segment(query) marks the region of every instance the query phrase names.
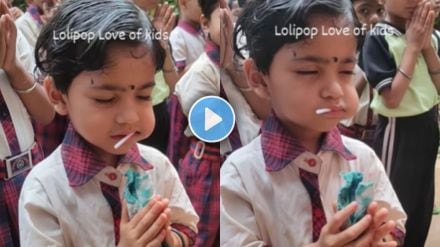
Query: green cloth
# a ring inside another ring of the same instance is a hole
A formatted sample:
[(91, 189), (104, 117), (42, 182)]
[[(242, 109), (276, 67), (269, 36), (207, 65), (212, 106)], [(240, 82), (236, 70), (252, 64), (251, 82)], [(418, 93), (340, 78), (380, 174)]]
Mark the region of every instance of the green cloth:
[(349, 172), (341, 173), (342, 178), (345, 180), (345, 184), (341, 188), (338, 195), (337, 205), (337, 209), (340, 210), (344, 208), (354, 201), (358, 202), (358, 207), (355, 213), (349, 217), (348, 224), (349, 226), (354, 224), (364, 217), (367, 211), (368, 206), (372, 200), (372, 196), (373, 182), (362, 182), (363, 178), (362, 173), (354, 171)]
[(170, 90), (166, 82), (162, 71), (160, 71), (155, 74), (155, 85), (152, 92), (152, 102), (153, 106), (161, 103), (165, 100), (166, 100), (170, 93)]
[(146, 205), (154, 195), (154, 191), (153, 189), (152, 182), (148, 174), (142, 176), (134, 170), (129, 168), (124, 175), (127, 179), (124, 190), (124, 199), (127, 203), (127, 206), (130, 218)]

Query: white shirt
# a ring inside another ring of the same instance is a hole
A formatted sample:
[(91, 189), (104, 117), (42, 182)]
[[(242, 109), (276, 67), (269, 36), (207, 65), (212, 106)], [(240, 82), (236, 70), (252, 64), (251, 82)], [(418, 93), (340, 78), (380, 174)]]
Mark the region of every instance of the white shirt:
[[(177, 83), (175, 87), (175, 93), (178, 98), (183, 110), (183, 113), (187, 116), (192, 105), (199, 99), (205, 96), (213, 95), (220, 96), (220, 77), (229, 102), (233, 108), (236, 116), (236, 123), (240, 136), (241, 143), (245, 145), (255, 138), (259, 132), (261, 122), (254, 113), (244, 97), (227, 74), (222, 72), (220, 75), (220, 69), (209, 58), (205, 52), (199, 58), (183, 76)], [(221, 155), (232, 150), (228, 138), (220, 143)], [(194, 136), (188, 127), (184, 133), (188, 136)]]
[[(107, 167), (84, 185), (77, 187), (70, 187), (62, 160), (60, 146), (54, 152), (31, 171), (24, 182), (19, 202), (19, 213), (20, 241), (22, 246), (115, 246), (113, 219), (111, 209), (101, 191), (100, 182), (111, 184), (105, 173), (112, 172), (117, 173), (116, 183), (119, 183), (120, 193), (125, 179), (122, 179), (124, 171), (128, 168), (128, 164), (119, 165), (116, 169), (112, 167)], [(148, 173), (155, 183), (155, 193), (169, 199), (169, 207), (171, 211), (171, 222), (186, 225), (196, 232), (198, 218), (173, 166), (165, 156), (158, 151), (150, 147), (138, 145), (140, 153), (154, 168), (143, 172)]]
[(35, 78), (33, 76), (35, 67), (35, 63), (34, 52), (35, 47), (31, 46), (28, 42), (25, 37), (21, 32), (20, 30), (17, 30), (16, 55), (17, 59), (28, 73), (31, 74), (31, 78)]
[(204, 46), (205, 42), (203, 36), (201, 32), (196, 33), (194, 30), (191, 31), (186, 28), (182, 27), (182, 25), (179, 21), (179, 25), (177, 26), (171, 31), (169, 40), (171, 44), (172, 50), (172, 54), (178, 68), (178, 69), (182, 69), (187, 66), (192, 64), (204, 51)]
[[(23, 103), (17, 94), (12, 87), (5, 72), (0, 68), (0, 90), (3, 96), (9, 111), (15, 130), (20, 147), (21, 151), (23, 152), (31, 149), (35, 141), (35, 136), (32, 124), (31, 119)], [(12, 154), (4, 131), (2, 125), (0, 125), (0, 159), (4, 159)], [(0, 114), (5, 114), (7, 113), (0, 112)]]
[(39, 35), (41, 31), (41, 27), (38, 25), (29, 12), (26, 12), (15, 21), (16, 26), (19, 31), (23, 34), (24, 38), (27, 42), (32, 48), (35, 48), (36, 42)]
[[(319, 184), (323, 206), (327, 220), (334, 215), (332, 203), (336, 203), (338, 191), (344, 182), (339, 173), (343, 171), (359, 171), (363, 173), (365, 181), (374, 181), (374, 201), (378, 201), (380, 206), (387, 207), (390, 211), (389, 219), (396, 220), (398, 226), (403, 232), (406, 216), (389, 181), (382, 164), (371, 149), (361, 142), (348, 138), (342, 137), (344, 145), (358, 158), (349, 162), (334, 152), (322, 151), (316, 155), (308, 152), (303, 153), (281, 170), (274, 172), (266, 171), (261, 145), (261, 137), (258, 137), (248, 145), (231, 154), (222, 166), (221, 171), (221, 214), (220, 218), (221, 240), (221, 246), (285, 246), (294, 247), (312, 243), (312, 219), (310, 198), (300, 179), (298, 169), (299, 167), (310, 172), (318, 173)], [(317, 161), (315, 167), (310, 167), (305, 160), (312, 158)]]

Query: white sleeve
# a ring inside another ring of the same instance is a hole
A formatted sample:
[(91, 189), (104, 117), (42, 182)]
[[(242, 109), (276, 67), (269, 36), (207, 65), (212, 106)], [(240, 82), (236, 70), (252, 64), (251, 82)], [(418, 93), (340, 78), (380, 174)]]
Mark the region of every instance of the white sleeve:
[(158, 177), (155, 179), (161, 183), (157, 183), (158, 187), (157, 193), (164, 197), (169, 199), (169, 207), (171, 210), (171, 224), (178, 224), (186, 226), (196, 233), (198, 232), (197, 225), (199, 218), (187, 194), (185, 189), (180, 180), (177, 172), (174, 167), (168, 159), (165, 159), (164, 165), (160, 172), (156, 173)]
[(61, 229), (56, 214), (42, 185), (36, 179), (27, 179), (24, 184), (20, 195), (19, 204), (19, 218), (20, 240), (21, 246), (65, 246)]
[(221, 172), (220, 193), (221, 197), (220, 202), (220, 246), (240, 246), (253, 247), (268, 246), (261, 239), (258, 228), (255, 215), (252, 208), (250, 196), (248, 194), (235, 167), (227, 161), (222, 165)]
[(182, 35), (179, 35), (178, 29), (172, 31), (169, 38), (172, 50), (172, 55), (175, 62), (178, 70), (182, 70), (187, 66), (186, 61), (187, 61), (188, 53), (187, 47), (185, 43), (185, 41)]
[[(198, 59), (185, 74), (178, 82), (176, 86), (175, 92), (177, 96), (182, 107), (183, 113), (188, 116), (189, 111), (192, 106), (196, 101), (205, 96), (220, 95), (220, 76), (219, 71), (216, 71), (214, 67), (209, 66), (210, 64), (205, 63), (201, 63)], [(203, 54), (199, 59), (205, 59)]]

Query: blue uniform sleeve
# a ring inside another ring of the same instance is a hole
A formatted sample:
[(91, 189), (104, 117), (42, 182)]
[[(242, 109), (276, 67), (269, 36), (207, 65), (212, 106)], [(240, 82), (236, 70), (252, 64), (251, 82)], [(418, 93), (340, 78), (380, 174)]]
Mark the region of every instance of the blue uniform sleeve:
[(367, 36), (359, 58), (359, 65), (365, 73), (365, 74), (370, 85), (374, 88), (380, 93), (384, 89), (391, 86), (392, 81), (396, 73), (397, 68), (394, 60), (391, 53), (389, 52), (388, 45), (384, 37), (384, 36), (375, 34), (370, 32)]

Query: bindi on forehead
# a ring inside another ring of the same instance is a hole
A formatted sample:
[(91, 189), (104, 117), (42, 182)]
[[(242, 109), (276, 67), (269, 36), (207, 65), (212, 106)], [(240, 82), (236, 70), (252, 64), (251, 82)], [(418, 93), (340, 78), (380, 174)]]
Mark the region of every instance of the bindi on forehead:
[(136, 86), (135, 88), (135, 85), (131, 85), (128, 87), (132, 90), (135, 90)]

